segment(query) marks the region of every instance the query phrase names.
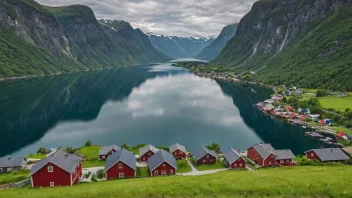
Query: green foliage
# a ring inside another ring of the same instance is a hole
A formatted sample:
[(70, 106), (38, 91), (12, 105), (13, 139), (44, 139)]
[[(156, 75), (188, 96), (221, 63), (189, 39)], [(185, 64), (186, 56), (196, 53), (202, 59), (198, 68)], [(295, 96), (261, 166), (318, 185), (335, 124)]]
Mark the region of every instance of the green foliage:
[(322, 89), (318, 89), (316, 93), (317, 98), (318, 97), (321, 97), (329, 95), (329, 92), (326, 90)]
[(88, 146), (82, 147), (78, 149), (77, 150), (76, 152), (81, 155), (85, 157), (87, 161), (93, 161), (98, 159), (98, 154), (100, 147), (101, 146), (94, 145), (92, 146)]
[(156, 146), (156, 148), (166, 150), (164, 151), (169, 151), (169, 148), (166, 146)]
[(73, 153), (77, 150), (71, 147), (68, 147), (63, 150), (66, 151), (68, 153)]
[(347, 159), (346, 164), (351, 165), (352, 165), (352, 156), (350, 156), (348, 160)]
[(210, 149), (211, 150), (215, 151), (219, 153), (221, 150), (220, 145), (216, 143), (212, 143), (212, 144), (206, 146), (206, 148)]
[(149, 170), (148, 167), (137, 167), (136, 173), (137, 177), (148, 177), (150, 173), (149, 174)]
[(0, 185), (2, 184), (6, 184), (13, 183), (21, 181), (26, 180), (30, 172), (28, 171), (30, 170), (17, 170), (7, 173), (0, 173)]
[(99, 179), (105, 178), (105, 175), (104, 170), (100, 170), (97, 172), (97, 176), (95, 176)]
[(37, 152), (37, 154), (46, 154), (48, 152), (46, 148), (39, 148)]
[(88, 146), (92, 146), (92, 144), (91, 140), (88, 140), (85, 144), (86, 148)]

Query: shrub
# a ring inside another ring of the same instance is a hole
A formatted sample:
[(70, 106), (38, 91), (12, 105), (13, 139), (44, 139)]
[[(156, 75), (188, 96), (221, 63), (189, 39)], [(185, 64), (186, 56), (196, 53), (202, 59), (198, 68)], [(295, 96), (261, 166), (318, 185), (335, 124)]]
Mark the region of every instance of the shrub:
[(85, 144), (85, 146), (91, 146), (92, 144), (91, 140), (88, 140)]
[(105, 177), (105, 175), (104, 170), (99, 170), (97, 173), (97, 178), (101, 179)]
[(48, 152), (46, 148), (39, 148), (37, 152), (37, 154), (46, 154)]
[(327, 96), (329, 93), (327, 90), (319, 89), (318, 89), (316, 93), (316, 96), (319, 97)]

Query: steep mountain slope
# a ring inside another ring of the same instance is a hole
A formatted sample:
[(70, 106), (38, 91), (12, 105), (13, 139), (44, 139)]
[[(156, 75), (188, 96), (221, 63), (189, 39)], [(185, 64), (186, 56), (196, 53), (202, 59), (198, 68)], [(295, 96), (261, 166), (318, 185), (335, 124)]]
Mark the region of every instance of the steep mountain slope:
[(169, 56), (173, 58), (190, 58), (195, 56), (196, 55), (203, 49), (211, 43), (214, 39), (213, 37), (182, 37), (158, 35), (153, 33), (147, 33), (152, 44), (155, 48)]
[(139, 29), (133, 29), (129, 23), (124, 21), (120, 21), (100, 20), (99, 22), (103, 27), (108, 35), (114, 40), (118, 38), (123, 39), (129, 51), (128, 52), (140, 63), (151, 63), (162, 62), (170, 60), (170, 57), (164, 54), (153, 47), (147, 35), (146, 35)]
[(153, 48), (147, 36), (139, 30), (134, 30), (131, 26), (129, 31), (112, 35), (111, 30), (100, 24), (96, 19), (93, 12), (89, 7), (78, 5), (62, 7), (45, 7), (32, 0), (0, 0), (0, 78), (15, 77), (31, 75), (49, 75), (55, 73), (69, 72), (83, 70), (132, 65), (170, 60), (170, 58)]
[(234, 67), (232, 68), (239, 71), (245, 71), (256, 70), (258, 75), (257, 78), (264, 82), (274, 84), (295, 84), (308, 87), (334, 88), (339, 89), (352, 90), (352, 79), (348, 76), (352, 76), (352, 70), (351, 61), (352, 55), (351, 51), (352, 45), (352, 8), (351, 1), (345, 0), (261, 0), (254, 4), (251, 11), (241, 20), (234, 38), (230, 40), (222, 52), (213, 62), (215, 64)]
[(228, 41), (235, 35), (238, 24), (236, 23), (237, 24), (232, 24), (225, 27), (223, 29), (218, 37), (209, 45), (202, 50), (199, 54), (195, 56), (195, 58), (203, 60), (207, 60), (210, 61), (217, 57), (225, 46)]

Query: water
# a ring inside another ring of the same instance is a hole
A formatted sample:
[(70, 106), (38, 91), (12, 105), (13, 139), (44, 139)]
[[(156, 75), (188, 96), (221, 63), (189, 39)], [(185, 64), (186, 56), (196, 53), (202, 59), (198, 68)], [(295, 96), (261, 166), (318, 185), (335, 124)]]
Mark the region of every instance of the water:
[(194, 76), (185, 69), (172, 67), (170, 62), (165, 64), (123, 68), (99, 71), (83, 72), (65, 75), (10, 81), (0, 83), (0, 156), (10, 155), (26, 155), (36, 152), (39, 147), (51, 148), (58, 147), (82, 147), (87, 140), (91, 140), (93, 144), (106, 145), (114, 144), (119, 145), (125, 143), (132, 145), (143, 143), (148, 143), (167, 146), (176, 142), (185, 145), (190, 152), (202, 145), (206, 145), (215, 142), (221, 144), (223, 150), (230, 147), (243, 150), (255, 143), (262, 142), (267, 142), (279, 149), (290, 148), (296, 153), (302, 153), (308, 149), (321, 147), (322, 143), (303, 135), (304, 129), (273, 119), (256, 109), (253, 104), (268, 98), (272, 90), (256, 86), (249, 86), (211, 80)]

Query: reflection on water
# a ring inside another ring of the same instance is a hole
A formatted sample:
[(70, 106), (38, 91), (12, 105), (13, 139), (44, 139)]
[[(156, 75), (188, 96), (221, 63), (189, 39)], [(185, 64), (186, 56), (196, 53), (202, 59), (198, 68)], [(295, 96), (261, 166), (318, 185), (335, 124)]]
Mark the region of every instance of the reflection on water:
[(46, 78), (17, 81), (1, 84), (0, 94), (1, 126), (5, 126), (1, 134), (4, 138), (0, 140), (1, 146), (0, 156), (11, 153), (23, 155), (34, 152), (40, 147), (52, 148), (61, 146), (80, 147), (89, 139), (95, 144), (105, 145), (110, 144), (120, 145), (125, 142), (132, 145), (143, 143), (148, 143), (166, 146), (176, 142), (186, 145), (192, 151), (199, 146), (215, 142), (221, 144), (223, 148), (234, 147), (240, 149), (244, 149), (253, 144), (261, 141), (270, 142), (275, 146), (281, 148), (291, 148), (296, 152), (301, 152), (312, 146), (320, 146), (318, 142), (305, 137), (299, 128), (273, 120), (254, 108), (253, 104), (268, 97), (271, 91), (258, 87), (249, 87), (197, 77), (183, 69), (172, 67), (168, 64), (83, 73)]

